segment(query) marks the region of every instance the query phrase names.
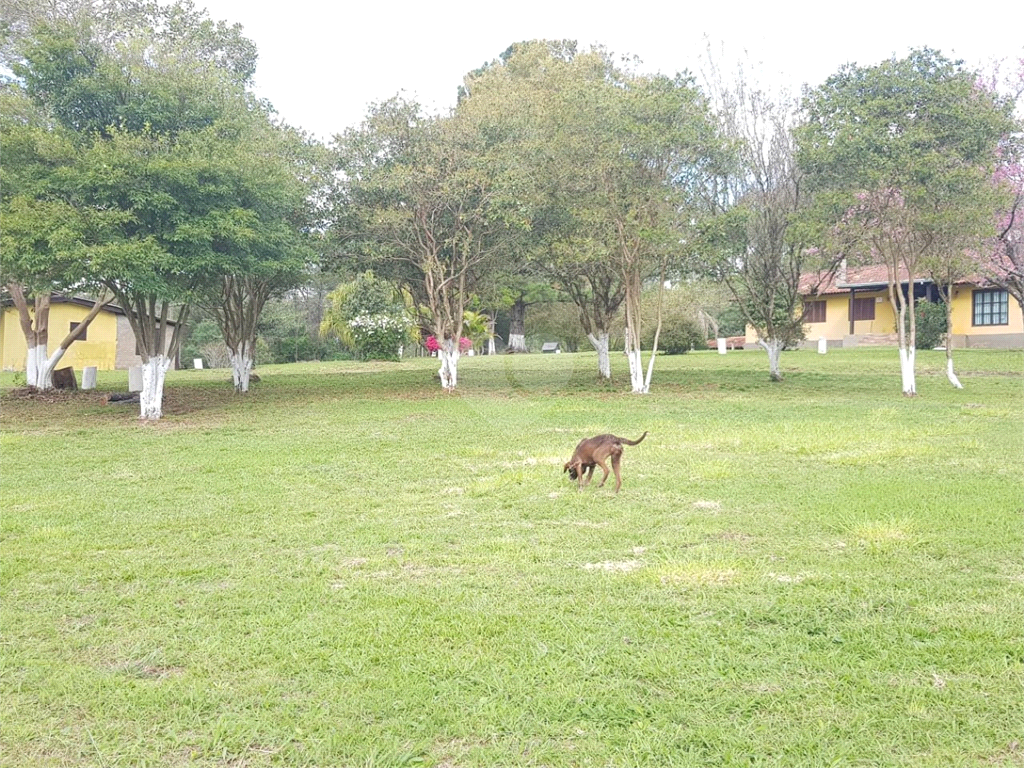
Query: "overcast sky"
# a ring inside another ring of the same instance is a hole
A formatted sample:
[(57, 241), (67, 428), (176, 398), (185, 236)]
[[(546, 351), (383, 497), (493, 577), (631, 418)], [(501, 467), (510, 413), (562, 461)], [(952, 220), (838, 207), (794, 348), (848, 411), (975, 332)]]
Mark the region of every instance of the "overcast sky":
[(464, 74), (495, 58), (513, 42), (531, 39), (576, 39), (582, 50), (597, 42), (615, 53), (640, 57), (642, 71), (670, 74), (686, 69), (696, 73), (708, 44), (729, 66), (743, 57), (756, 64), (762, 85), (784, 85), (798, 92), (801, 84), (818, 84), (845, 63), (874, 64), (894, 54), (904, 56), (910, 48), (930, 46), (979, 68), (994, 60), (1021, 57), (1022, 12), (1013, 0), (977, 0), (970, 3), (904, 2), (897, 0), (798, 3), (701, 0), (560, 2), (556, 0), (455, 1), (451, 0), (326, 2), (313, 0), (195, 0), (215, 19), (241, 23), (260, 50), (255, 89), (290, 123), (325, 139), (361, 121), (369, 105), (403, 92), (438, 113), (451, 107)]

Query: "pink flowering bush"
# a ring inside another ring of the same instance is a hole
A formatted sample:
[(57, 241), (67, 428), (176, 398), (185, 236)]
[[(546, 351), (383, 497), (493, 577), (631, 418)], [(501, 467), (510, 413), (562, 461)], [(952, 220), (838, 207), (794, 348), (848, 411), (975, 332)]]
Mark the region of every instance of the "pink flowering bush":
[[(431, 335), (426, 338), (424, 344), (427, 350), (431, 352), (437, 352), (440, 348), (440, 344), (435, 336)], [(473, 345), (470, 339), (462, 336), (459, 341), (459, 349), (461, 353), (465, 353), (471, 349)]]

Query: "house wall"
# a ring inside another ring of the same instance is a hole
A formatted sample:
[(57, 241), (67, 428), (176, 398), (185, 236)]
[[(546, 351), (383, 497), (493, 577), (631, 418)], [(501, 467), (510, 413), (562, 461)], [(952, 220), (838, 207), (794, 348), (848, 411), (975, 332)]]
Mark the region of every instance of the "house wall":
[(973, 326), (973, 286), (963, 285), (954, 288), (952, 301), (953, 343), (954, 348), (980, 347), (997, 348), (1024, 348), (1024, 319), (1020, 306), (1011, 296), (1008, 301), (1008, 325)]
[[(72, 343), (57, 367), (73, 367), (80, 372), (85, 366), (95, 366), (100, 370), (114, 370), (117, 332), (116, 315), (102, 310), (90, 324), (84, 341), (78, 340)], [(25, 371), (27, 350), (16, 307), (6, 307), (0, 317), (0, 366), (5, 370)], [(81, 322), (89, 312), (89, 308), (69, 303), (52, 303), (49, 312), (47, 354), (53, 354), (70, 330), (70, 322)]]
[[(824, 300), (826, 304), (826, 316), (824, 322), (807, 323), (804, 325), (805, 341), (815, 343), (822, 337), (834, 342), (841, 342), (850, 332), (849, 309), (849, 293), (827, 295), (816, 300)], [(895, 316), (885, 291), (869, 292), (865, 291), (856, 293), (857, 299), (870, 298), (875, 299), (875, 318), (871, 320), (859, 320), (854, 322), (854, 334), (859, 336), (892, 334), (895, 330)], [(746, 330), (745, 343), (749, 346), (757, 343), (758, 335), (749, 325)]]
[[(116, 319), (117, 323), (117, 340), (115, 365), (117, 369), (124, 370), (144, 364), (142, 358), (137, 352), (136, 337), (126, 316), (118, 315)], [(165, 354), (169, 352), (172, 333), (169, 330), (165, 338)], [(177, 360), (173, 366), (177, 369)]]

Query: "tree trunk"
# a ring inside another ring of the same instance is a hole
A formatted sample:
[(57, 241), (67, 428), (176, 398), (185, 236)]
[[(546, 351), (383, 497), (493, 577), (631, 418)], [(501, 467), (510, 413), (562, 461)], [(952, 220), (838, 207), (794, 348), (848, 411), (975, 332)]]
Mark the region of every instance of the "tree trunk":
[(642, 394), (646, 391), (644, 385), (644, 372), (642, 362), (641, 351), (637, 344), (627, 355), (629, 365), (631, 386), (631, 391), (636, 394)]
[(952, 344), (953, 338), (953, 325), (951, 301), (953, 285), (951, 284), (946, 287), (946, 296), (944, 301), (946, 312), (946, 326), (945, 351), (947, 364), (946, 369), (947, 377), (953, 387), (959, 389), (964, 388), (954, 371)]
[(901, 346), (899, 350), (902, 385), (902, 391), (905, 396), (916, 396), (915, 358), (916, 350), (912, 347)]
[(143, 388), (140, 394), (140, 418), (144, 420), (159, 420), (162, 415), (162, 402), (165, 376), (172, 363), (172, 358), (162, 354), (150, 357), (143, 365)]
[(437, 353), (441, 365), (439, 372), (442, 388), (448, 392), (455, 391), (457, 384), (457, 368), (460, 355), (458, 340), (446, 339), (441, 344)]
[(248, 343), (243, 343), (238, 351), (229, 351), (229, 355), (231, 363), (233, 380), (235, 391), (239, 393), (244, 393), (248, 392), (249, 388), (250, 377), (254, 362), (252, 350), (252, 345)]
[(27, 350), (26, 365), (26, 385), (42, 390), (48, 390), (52, 388), (52, 370), (47, 355), (47, 345), (43, 344), (31, 346)]
[(520, 296), (512, 306), (511, 311), (508, 346), (508, 351), (515, 353), (523, 353), (528, 352), (525, 343), (525, 326), (526, 304)]
[[(908, 287), (909, 297), (904, 297), (901, 286), (894, 275), (898, 275), (898, 264), (889, 264), (889, 298), (896, 315), (902, 386), (902, 391), (905, 396), (911, 397), (916, 396), (915, 358), (916, 354), (916, 326), (914, 314), (913, 287), (914, 283), (912, 271), (908, 276)], [(910, 324), (909, 335), (907, 329), (908, 311)]]
[(609, 337), (607, 331), (601, 331), (596, 334), (588, 333), (588, 338), (598, 355), (599, 376), (605, 379), (611, 379), (611, 371), (609, 351)]
[(766, 350), (769, 360), (770, 377), (771, 381), (778, 382), (784, 381), (781, 373), (780, 366), (781, 353), (784, 345), (782, 341), (778, 339), (759, 339), (759, 344)]

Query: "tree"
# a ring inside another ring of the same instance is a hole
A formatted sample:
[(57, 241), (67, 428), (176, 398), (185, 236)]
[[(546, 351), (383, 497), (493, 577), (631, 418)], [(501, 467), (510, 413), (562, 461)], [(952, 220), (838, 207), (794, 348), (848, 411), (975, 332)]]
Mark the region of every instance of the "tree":
[(809, 119), (797, 130), (798, 158), (812, 189), (818, 192), (818, 220), (831, 226), (829, 241), (820, 243), (887, 266), (890, 301), (897, 319), (903, 394), (916, 395), (914, 286), (924, 269), (923, 261), (933, 251), (961, 252), (992, 226), (991, 198), (982, 193), (994, 169), (998, 141), (1011, 130), (1008, 106), (977, 85), (975, 75), (933, 50), (921, 49), (900, 60), (893, 58), (871, 68), (847, 65), (818, 88), (808, 91), (803, 102)]
[(816, 287), (806, 285), (804, 276), (812, 273), (823, 278), (834, 265), (822, 258), (820, 250), (809, 248), (806, 229), (799, 226), (799, 218), (808, 204), (802, 171), (798, 166), (792, 131), (798, 120), (798, 103), (783, 94), (773, 96), (758, 88), (740, 68), (733, 84), (727, 84), (718, 68), (712, 61), (709, 85), (727, 136), (736, 152), (717, 189), (716, 204), (719, 214), (705, 227), (703, 243), (710, 273), (729, 288), (746, 323), (756, 331), (759, 345), (767, 351), (771, 381), (782, 381), (780, 362), (782, 351), (804, 338), (802, 292)]
[(222, 228), (218, 233), (215, 247), (232, 262), (216, 283), (220, 290), (204, 293), (204, 306), (217, 321), (229, 351), (235, 392), (247, 392), (254, 361), (260, 316), (268, 300), (295, 286), (304, 268), (312, 260), (311, 232), (318, 224), (316, 212), (311, 204), (319, 160), (316, 145), (296, 132), (270, 122), (269, 116), (255, 110), (247, 115), (240, 134), (223, 149), (232, 151), (229, 172), (234, 179), (222, 188), (229, 197), (219, 203), (226, 208), (236, 206), (240, 213), (236, 226)]
[(96, 249), (116, 247), (114, 231), (124, 216), (118, 212), (81, 206), (78, 191), (64, 170), (76, 155), (72, 135), (46, 118), (45, 113), (32, 103), (18, 83), (0, 85), (0, 134), (4, 147), (3, 164), (0, 168), (0, 211), (3, 217), (3, 228), (0, 232), (0, 274), (19, 315), (20, 326), (26, 340), (26, 379), (28, 386), (43, 389), (52, 388), (52, 374), (68, 347), (85, 333), (91, 322), (112, 297), (103, 295), (84, 319), (49, 353), (49, 311), (51, 295), (72, 290), (94, 292), (98, 290), (97, 279), (86, 267)]
[(441, 386), (448, 392), (456, 388), (463, 318), (473, 288), (487, 269), (487, 261), (500, 248), (499, 234), (516, 224), (497, 193), (491, 176), (484, 167), (483, 138), (472, 123), (455, 115), (445, 118), (422, 116), (418, 106), (396, 98), (375, 107), (362, 126), (337, 137), (338, 164), (346, 179), (342, 199), (346, 218), (337, 223), (338, 235), (347, 248), (372, 264), (384, 275), (406, 288), (422, 312), (422, 319), (437, 339)]
[[(213, 22), (186, 2), (169, 5), (105, 2), (27, 22), (13, 44), (2, 49), (29, 97), (71, 139), (73, 151), (57, 177), (75, 198), (61, 198), (54, 183), (46, 191), (83, 217), (102, 212), (108, 225), (105, 239), (88, 250), (63, 248), (78, 278), (90, 277), (110, 290), (126, 313), (144, 362), (141, 417), (160, 418), (164, 376), (172, 361), (191, 306), (206, 285), (223, 285), (227, 302), (222, 314), (240, 316), (254, 328), (245, 296), (259, 296), (269, 253), (294, 255), (296, 194), (280, 180), (279, 144), (268, 140), (254, 153), (252, 128), (269, 120), (264, 109), (244, 91), (255, 66), (255, 49), (237, 27)], [(237, 341), (244, 344), (248, 330)]]
[(529, 256), (579, 308), (581, 322), (598, 354), (600, 376), (610, 378), (608, 339), (612, 318), (624, 304), (633, 391), (648, 391), (651, 367), (645, 381), (640, 363), (640, 302), (644, 283), (667, 270), (670, 260), (681, 252), (682, 233), (694, 220), (693, 191), (704, 182), (704, 166), (718, 144), (708, 106), (688, 77), (640, 76), (614, 63), (610, 54), (599, 49), (580, 54), (572, 41), (536, 41), (514, 45), (494, 62), (467, 77), (460, 109), (490, 116), (490, 123), (504, 138), (494, 146), (519, 199), (524, 201), (533, 239)]
[(598, 241), (577, 205), (588, 183), (579, 174), (592, 159), (592, 136), (580, 132), (587, 126), (587, 83), (600, 83), (609, 69), (608, 57), (600, 52), (579, 55), (574, 41), (533, 41), (511, 45), (500, 57), (466, 76), (460, 95), (459, 112), (491, 138), (489, 168), (498, 187), (518, 203), (527, 227), (516, 230), (517, 246), (506, 250), (514, 272), (543, 276), (577, 306), (581, 325), (598, 355), (599, 376), (606, 379), (611, 376), (608, 342), (611, 325), (625, 295), (620, 271), (608, 262), (606, 244)]

